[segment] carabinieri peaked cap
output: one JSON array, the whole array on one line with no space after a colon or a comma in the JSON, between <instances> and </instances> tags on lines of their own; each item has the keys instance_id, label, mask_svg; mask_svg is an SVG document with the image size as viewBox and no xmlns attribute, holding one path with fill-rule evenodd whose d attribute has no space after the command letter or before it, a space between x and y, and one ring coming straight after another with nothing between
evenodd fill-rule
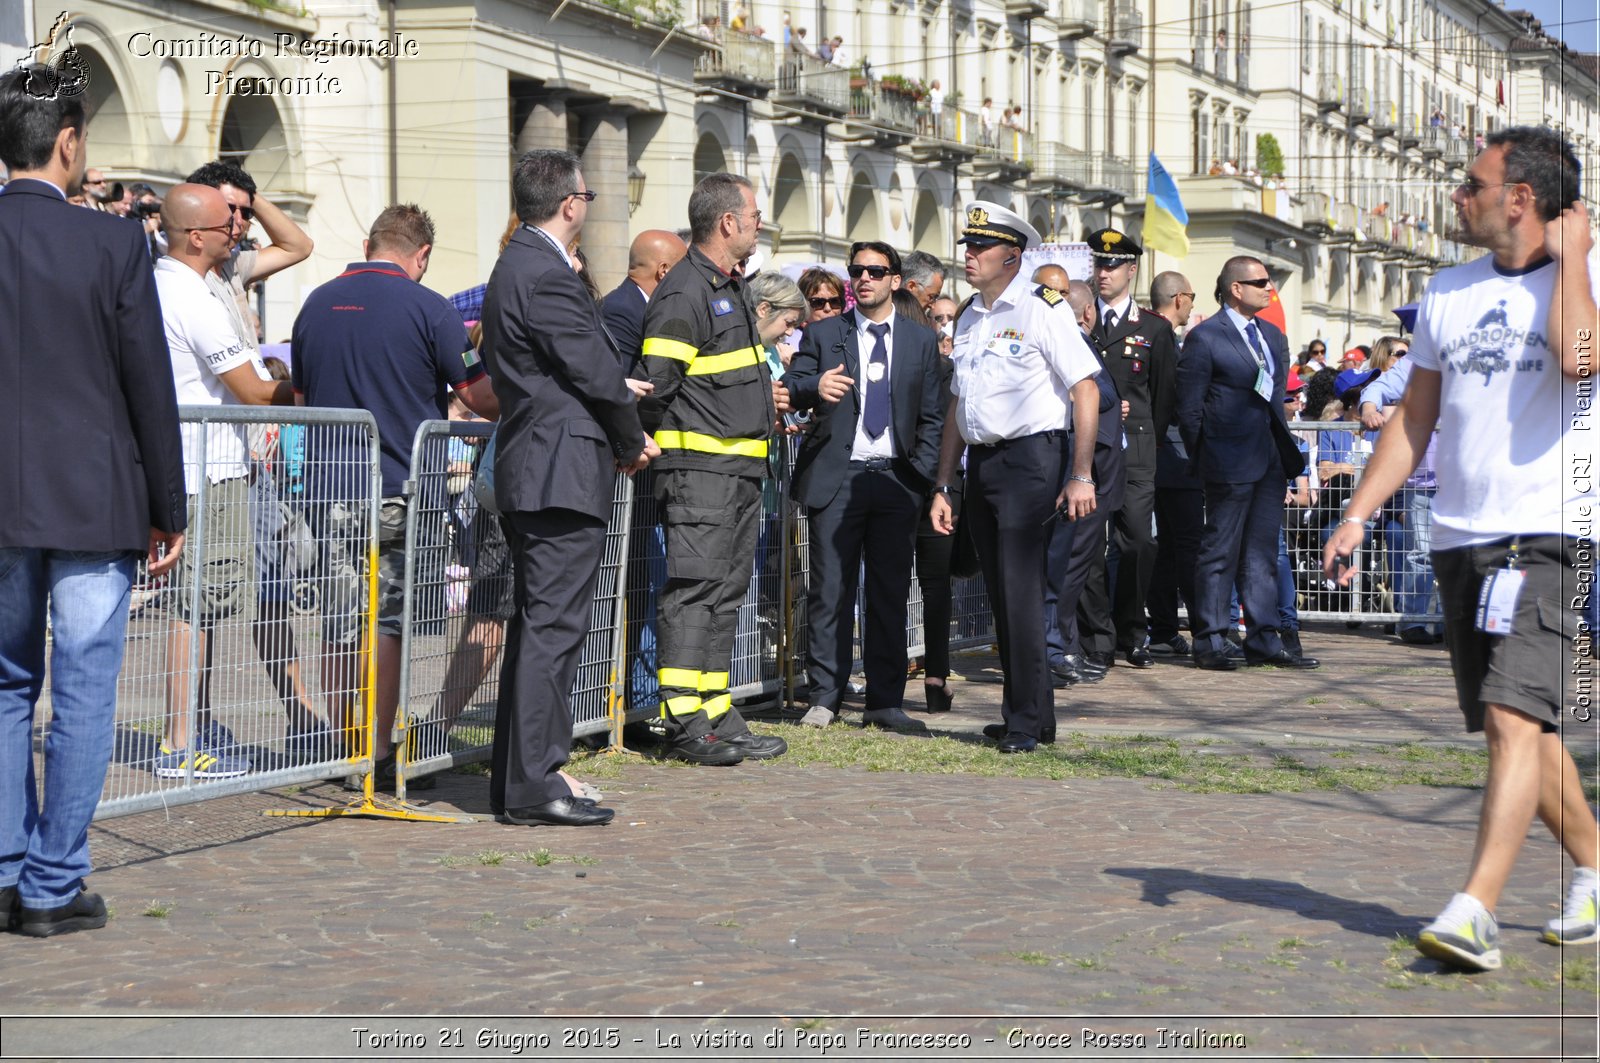
<instances>
[{"instance_id":1,"label":"carabinieri peaked cap","mask_svg":"<svg viewBox=\"0 0 1600 1063\"><path fill-rule=\"evenodd\" d=\"M974 201L967 207L965 228L959 242L982 248L1003 242L1022 249L1043 241L1038 231L1019 215L997 203L986 201Z\"/></svg>"},{"instance_id":2,"label":"carabinieri peaked cap","mask_svg":"<svg viewBox=\"0 0 1600 1063\"><path fill-rule=\"evenodd\" d=\"M1130 237L1120 231L1110 228L1103 228L1090 234L1087 239L1092 257L1122 262L1135 261L1143 255L1143 248Z\"/></svg>"}]
</instances>

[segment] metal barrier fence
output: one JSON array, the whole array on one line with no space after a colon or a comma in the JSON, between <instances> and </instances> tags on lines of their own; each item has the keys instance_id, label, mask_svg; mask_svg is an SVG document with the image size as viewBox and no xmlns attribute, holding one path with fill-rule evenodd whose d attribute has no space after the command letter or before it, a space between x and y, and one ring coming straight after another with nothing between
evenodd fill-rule
<instances>
[{"instance_id":1,"label":"metal barrier fence","mask_svg":"<svg viewBox=\"0 0 1600 1063\"><path fill-rule=\"evenodd\" d=\"M370 735L362 665L370 660L375 584L370 563L376 542L379 459L375 421L366 411L180 406L191 509L183 555L174 571L152 582L140 563L116 699L114 752L95 817L101 819L222 796L341 776L370 766ZM41 696L36 751L40 766L50 723L49 686Z\"/></svg>"},{"instance_id":2,"label":"metal barrier fence","mask_svg":"<svg viewBox=\"0 0 1600 1063\"><path fill-rule=\"evenodd\" d=\"M1310 489L1305 499L1293 501L1285 508L1284 549L1301 620L1397 623L1403 628L1441 625L1442 615L1429 558L1433 488L1417 486L1415 478L1393 496L1367 525L1365 541L1352 560L1358 575L1343 589L1322 574L1323 549L1363 473L1377 434L1365 432L1357 421L1294 421L1289 426L1306 445Z\"/></svg>"},{"instance_id":3,"label":"metal barrier fence","mask_svg":"<svg viewBox=\"0 0 1600 1063\"><path fill-rule=\"evenodd\" d=\"M490 757L505 627L513 611L512 563L499 519L479 504L473 480L493 426L483 421L424 421L414 440L407 486L405 600L403 607L399 703L392 742L407 753L397 768L397 797L404 801L404 779ZM623 612L625 562L635 486L628 476L617 475L600 571L571 698L575 737L604 734L618 727L626 682Z\"/></svg>"}]
</instances>

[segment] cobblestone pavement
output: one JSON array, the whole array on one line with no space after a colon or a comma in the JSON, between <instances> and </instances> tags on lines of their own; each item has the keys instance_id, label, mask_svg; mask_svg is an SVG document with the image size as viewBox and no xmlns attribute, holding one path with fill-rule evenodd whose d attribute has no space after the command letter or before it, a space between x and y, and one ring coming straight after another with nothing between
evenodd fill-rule
<instances>
[{"instance_id":1,"label":"cobblestone pavement","mask_svg":"<svg viewBox=\"0 0 1600 1063\"><path fill-rule=\"evenodd\" d=\"M333 786L232 798L97 824L93 883L115 910L107 929L48 941L0 937L0 985L7 1019L1 1056L124 1058L143 1053L238 1058L271 1053L339 1057L510 1055L516 1036L553 1038L540 1057L561 1055L563 1029L590 1029L598 1047L568 1045L574 1059L685 1055L725 1058L1271 1058L1275 1056L1596 1059L1595 947L1558 951L1535 940L1540 924L1557 912L1566 874L1558 847L1536 826L1500 908L1505 969L1482 977L1446 973L1405 944L1456 889L1472 846L1479 790L1423 787L1250 795L1188 792L1136 777L1059 781L884 773L764 763L712 771L639 760L601 783L619 817L604 830L432 824L365 819L264 819L260 810L335 805L347 797ZM1325 660L1319 673L1200 673L1174 662L1140 673L1119 665L1104 683L1058 695L1062 730L1218 739L1271 754L1281 744L1464 743L1443 652L1339 627L1307 633L1307 647ZM991 658L963 656L956 711L935 726L967 732L996 717L999 692ZM487 812L486 779L456 773L426 796L437 808ZM336 1021L178 1021L163 1015L345 1016ZM972 1047L884 1047L913 1034L972 1038ZM1593 730L1567 734L1574 751L1594 753ZM726 1040L695 1047L709 1022ZM404 1016L498 1015L494 1021ZM635 1016L575 1023L559 1017Z\"/></svg>"}]
</instances>

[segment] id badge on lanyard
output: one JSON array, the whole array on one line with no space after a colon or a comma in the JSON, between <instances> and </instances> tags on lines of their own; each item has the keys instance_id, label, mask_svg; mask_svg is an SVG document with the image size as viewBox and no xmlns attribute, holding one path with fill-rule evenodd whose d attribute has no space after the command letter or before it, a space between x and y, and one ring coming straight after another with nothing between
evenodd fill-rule
<instances>
[{"instance_id":1,"label":"id badge on lanyard","mask_svg":"<svg viewBox=\"0 0 1600 1063\"><path fill-rule=\"evenodd\" d=\"M1478 630L1487 634L1503 636L1513 634L1513 622L1517 601L1524 583L1525 572L1517 568L1518 560L1519 538L1513 538L1506 559L1505 567L1494 571L1486 578L1481 588L1475 625Z\"/></svg>"}]
</instances>

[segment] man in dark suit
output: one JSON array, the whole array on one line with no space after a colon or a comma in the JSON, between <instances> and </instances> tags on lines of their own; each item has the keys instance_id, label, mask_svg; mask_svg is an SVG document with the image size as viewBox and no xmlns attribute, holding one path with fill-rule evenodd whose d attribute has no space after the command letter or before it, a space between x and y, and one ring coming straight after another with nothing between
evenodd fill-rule
<instances>
[{"instance_id":1,"label":"man in dark suit","mask_svg":"<svg viewBox=\"0 0 1600 1063\"><path fill-rule=\"evenodd\" d=\"M62 90L63 73L33 64L0 75L0 157L11 177L0 198L0 422L7 426L0 444L0 660L0 862L0 926L39 938L104 926L108 915L101 896L83 891L90 864L87 835L109 763L132 580L142 553L153 576L167 572L179 558L187 519L175 391L145 238L138 223L69 205L66 196L80 192L87 155L83 97ZM34 710L45 680L48 615L50 632L52 725L45 749L45 800L38 800L34 759Z\"/></svg>"},{"instance_id":2,"label":"man in dark suit","mask_svg":"<svg viewBox=\"0 0 1600 1063\"><path fill-rule=\"evenodd\" d=\"M1096 511L1074 521L1061 521L1055 526L1047 556L1046 581L1046 635L1052 670L1058 682L1104 679L1104 671L1083 669L1081 625L1097 625L1096 632L1103 637L1111 637L1110 600L1104 577L1106 522L1124 501L1126 473L1121 401L1109 372L1103 368L1095 377L1100 393L1099 416L1092 473L1096 488ZM1089 343L1095 305L1092 291L1084 281L1069 281L1064 289L1073 312L1078 315ZM1075 432L1069 432L1069 456L1078 444ZM1045 279L1036 274L1035 279L1050 285L1060 277Z\"/></svg>"},{"instance_id":3,"label":"man in dark suit","mask_svg":"<svg viewBox=\"0 0 1600 1063\"><path fill-rule=\"evenodd\" d=\"M810 707L801 723L826 727L835 717L851 670L853 617L859 571L864 555L866 578L864 646L866 681L866 725L923 732L927 727L904 713L901 702L907 677L906 614L916 532L922 505L937 472L944 415L937 338L933 331L894 313L892 296L901 281L899 253L885 243L870 241L852 245L848 268L856 298L855 311L809 325L785 381L796 409L817 409L817 419L796 460L793 494L807 509L811 544L810 565L808 670Z\"/></svg>"},{"instance_id":4,"label":"man in dark suit","mask_svg":"<svg viewBox=\"0 0 1600 1063\"><path fill-rule=\"evenodd\" d=\"M1131 294L1142 246L1116 229L1102 229L1088 236L1097 296L1091 333L1096 352L1128 410L1121 427L1126 437L1126 484L1122 502L1110 519L1118 554L1116 577L1109 602L1092 593L1084 601L1099 614L1096 628L1114 627L1114 646L1098 633L1086 641L1085 673L1101 677L1114 661L1113 647L1135 668L1151 668L1144 603L1157 552L1152 532L1158 440L1164 437L1175 410L1177 354L1172 328L1162 317L1138 307ZM1104 561L1089 579L1103 581Z\"/></svg>"},{"instance_id":5,"label":"man in dark suit","mask_svg":"<svg viewBox=\"0 0 1600 1063\"><path fill-rule=\"evenodd\" d=\"M1264 264L1252 256L1229 258L1218 279L1216 296L1224 308L1188 333L1178 373L1180 430L1194 469L1204 483L1206 518L1197 563L1193 654L1197 668L1232 671L1237 661L1224 653L1223 636L1230 621L1230 598L1236 581L1246 620L1245 663L1305 669L1319 667L1315 659L1293 654L1284 647L1277 623L1277 542L1282 522L1286 483L1303 471L1304 462L1287 427L1282 408L1290 357L1284 333L1256 316L1271 302L1271 282Z\"/></svg>"},{"instance_id":6,"label":"man in dark suit","mask_svg":"<svg viewBox=\"0 0 1600 1063\"><path fill-rule=\"evenodd\" d=\"M569 699L602 555L616 469L633 474L660 452L644 433L618 355L608 341L596 305L588 295L565 250L581 232L594 192L588 191L575 155L559 150L535 150L519 158L512 177L516 213L522 222L492 272L484 305L482 352L500 404L495 487L514 567L514 609L507 631L492 755L491 808L508 823L593 826L610 822L613 812L573 795L558 771L569 759L573 725Z\"/></svg>"},{"instance_id":7,"label":"man in dark suit","mask_svg":"<svg viewBox=\"0 0 1600 1063\"><path fill-rule=\"evenodd\" d=\"M662 278L687 252L687 245L675 234L665 230L654 229L641 232L630 245L628 273L624 280L602 300L602 317L607 331L624 359L624 368L631 376L637 371L642 374L641 362L645 313L649 299Z\"/></svg>"}]
</instances>

